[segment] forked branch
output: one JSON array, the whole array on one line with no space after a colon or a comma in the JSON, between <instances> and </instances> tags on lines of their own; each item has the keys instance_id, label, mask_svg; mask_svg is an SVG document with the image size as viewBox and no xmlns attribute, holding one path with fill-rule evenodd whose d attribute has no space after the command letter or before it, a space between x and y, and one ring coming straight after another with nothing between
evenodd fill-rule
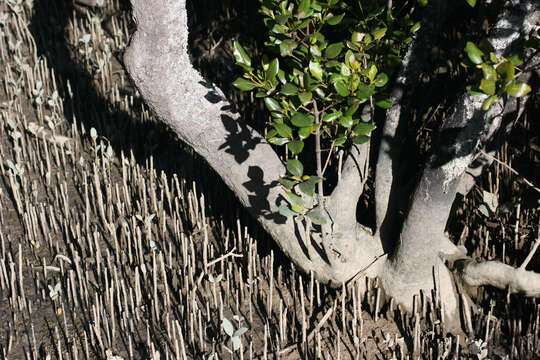
<instances>
[{"instance_id":1,"label":"forked branch","mask_svg":"<svg viewBox=\"0 0 540 360\"><path fill-rule=\"evenodd\" d=\"M406 258L421 267L426 263L426 259L435 259L438 255L439 242L443 234L450 211L463 175L482 146L494 137L505 116L516 110L516 101L505 96L501 96L496 104L488 111L482 110L483 98L475 98L464 92L458 99L451 113L445 120L439 134L436 149L422 176L420 183L413 198L412 204L403 229L403 240L400 245L395 257ZM508 2L498 21L493 28L489 40L493 44L497 56L509 56L515 47L516 43L534 28L539 17L537 4L532 1L523 1L518 5Z\"/></svg>"},{"instance_id":2,"label":"forked branch","mask_svg":"<svg viewBox=\"0 0 540 360\"><path fill-rule=\"evenodd\" d=\"M224 181L248 210L274 239L287 256L302 270L308 273L313 272L319 281L340 284L353 276L355 271L371 261L375 255L356 245L357 235L346 237L348 252L347 263L341 251L334 248L332 244L321 244L305 233L309 226L301 226L290 217L281 216L277 210L286 198L276 180L286 172L283 163L272 148L262 136L229 110L231 106L218 87L209 83L192 67L187 50L188 33L185 0L132 0L133 13L137 27L124 58L127 69L144 99L163 122L183 141L194 149ZM365 179L364 175L359 179L356 169L356 181L362 184ZM343 227L355 229L356 219L354 223ZM359 152L358 163L364 162ZM358 185L355 191L361 191L362 186ZM363 165L359 163L358 168L364 170Z\"/></svg>"}]
</instances>

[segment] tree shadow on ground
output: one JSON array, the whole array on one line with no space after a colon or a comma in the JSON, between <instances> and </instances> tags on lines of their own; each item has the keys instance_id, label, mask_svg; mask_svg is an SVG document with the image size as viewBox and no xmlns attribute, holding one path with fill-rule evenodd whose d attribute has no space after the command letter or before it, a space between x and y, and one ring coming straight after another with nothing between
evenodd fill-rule
<instances>
[{"instance_id":1,"label":"tree shadow on ground","mask_svg":"<svg viewBox=\"0 0 540 360\"><path fill-rule=\"evenodd\" d=\"M38 58L44 58L49 69L55 72L58 91L63 101L64 116L67 123L66 130L74 123L81 124L88 132L93 126L100 135L109 141L116 154L124 153L128 157L132 152L136 162L144 168L152 157L157 175L163 171L169 178L178 173L188 184L195 181L198 190L205 193L208 216L223 220L226 227L235 229L237 219L250 228L250 232L257 241L260 256L264 256L274 251L286 271L289 263L275 244L257 222L253 220L240 204L231 191L223 191L226 186L197 154L176 138L172 131L163 123L150 120L141 120L139 110L145 107L141 98L135 97L133 107L128 112L104 97L94 85L93 78L98 75L91 72L73 56L77 49L67 41L71 20L76 22L88 20L88 15L95 14L102 22L101 27L106 28L105 22L115 14L106 13L106 8L79 8L74 6L72 1L51 2L43 0L36 0L29 29L35 41ZM216 28L216 22L224 17L219 15L220 8L225 12L226 5L209 4L205 9L204 1L195 4L188 1L188 7L195 8L196 17L190 17L190 22L196 20L200 31L192 35L192 41L199 44L191 47L194 63L201 62L203 76L234 63L227 57L216 57L214 62L208 62L208 58L201 59L205 45L200 37L205 37L206 32ZM246 22L238 18L229 19L230 26L225 30L229 36L233 37L247 30L239 25L245 26ZM122 51L113 54L119 72L123 71ZM131 7L129 0L119 0L120 11L128 13ZM223 78L216 84L225 88L225 92L229 97L232 86L223 86L228 80ZM134 88L119 89L121 97L134 94ZM242 19L247 19L251 13L243 11ZM215 77L210 77L209 81L216 81Z\"/></svg>"}]
</instances>

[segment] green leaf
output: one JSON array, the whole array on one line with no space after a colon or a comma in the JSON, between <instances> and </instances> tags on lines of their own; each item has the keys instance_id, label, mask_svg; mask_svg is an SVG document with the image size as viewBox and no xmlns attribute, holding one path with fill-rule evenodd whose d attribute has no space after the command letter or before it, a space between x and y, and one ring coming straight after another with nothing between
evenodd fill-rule
<instances>
[{"instance_id":1,"label":"green leaf","mask_svg":"<svg viewBox=\"0 0 540 360\"><path fill-rule=\"evenodd\" d=\"M239 77L232 83L235 87L243 91L249 91L253 89L258 86L257 84L253 82L246 79L242 78Z\"/></svg>"},{"instance_id":2,"label":"green leaf","mask_svg":"<svg viewBox=\"0 0 540 360\"><path fill-rule=\"evenodd\" d=\"M411 27L410 32L412 33L416 33L421 27L421 22L419 21L417 22Z\"/></svg>"},{"instance_id":3,"label":"green leaf","mask_svg":"<svg viewBox=\"0 0 540 360\"><path fill-rule=\"evenodd\" d=\"M492 95L485 100L482 105L482 109L486 111L496 102L498 98L496 95Z\"/></svg>"},{"instance_id":4,"label":"green leaf","mask_svg":"<svg viewBox=\"0 0 540 360\"><path fill-rule=\"evenodd\" d=\"M275 16L275 20L278 24L283 25L285 24L290 17L290 15L282 14Z\"/></svg>"},{"instance_id":5,"label":"green leaf","mask_svg":"<svg viewBox=\"0 0 540 360\"><path fill-rule=\"evenodd\" d=\"M484 94L484 93L477 91L471 85L467 85L466 88L467 92L472 96L483 96Z\"/></svg>"},{"instance_id":6,"label":"green leaf","mask_svg":"<svg viewBox=\"0 0 540 360\"><path fill-rule=\"evenodd\" d=\"M279 62L277 58L276 58L272 60L272 61L269 65L268 69L265 74L267 80L274 81L279 70Z\"/></svg>"},{"instance_id":7,"label":"green leaf","mask_svg":"<svg viewBox=\"0 0 540 360\"><path fill-rule=\"evenodd\" d=\"M520 97L524 96L529 93L532 89L531 88L528 84L524 83L515 83L506 87L506 92L507 90L508 94L514 97Z\"/></svg>"},{"instance_id":8,"label":"green leaf","mask_svg":"<svg viewBox=\"0 0 540 360\"><path fill-rule=\"evenodd\" d=\"M322 54L320 48L316 45L311 45L310 48L310 53L314 56L312 57L318 58L322 56Z\"/></svg>"},{"instance_id":9,"label":"green leaf","mask_svg":"<svg viewBox=\"0 0 540 360\"><path fill-rule=\"evenodd\" d=\"M304 203L303 199L299 196L291 192L286 192L287 195L291 203L293 210L295 210L295 206L298 207L302 208L304 207Z\"/></svg>"},{"instance_id":10,"label":"green leaf","mask_svg":"<svg viewBox=\"0 0 540 360\"><path fill-rule=\"evenodd\" d=\"M496 71L504 80L504 84L507 84L513 81L515 73L515 69L513 64L509 61L505 61L497 67Z\"/></svg>"},{"instance_id":11,"label":"green leaf","mask_svg":"<svg viewBox=\"0 0 540 360\"><path fill-rule=\"evenodd\" d=\"M340 80L334 83L334 87L339 95L343 97L347 97L349 95L349 91L344 81Z\"/></svg>"},{"instance_id":12,"label":"green leaf","mask_svg":"<svg viewBox=\"0 0 540 360\"><path fill-rule=\"evenodd\" d=\"M497 72L494 67L485 63L482 63L481 66L483 74L483 78L487 80L492 80L496 81L498 76L497 77Z\"/></svg>"},{"instance_id":13,"label":"green leaf","mask_svg":"<svg viewBox=\"0 0 540 360\"><path fill-rule=\"evenodd\" d=\"M417 3L422 7L423 7L427 6L428 2L428 0L417 0Z\"/></svg>"},{"instance_id":14,"label":"green leaf","mask_svg":"<svg viewBox=\"0 0 540 360\"><path fill-rule=\"evenodd\" d=\"M296 140L289 142L287 145L289 150L295 155L299 154L303 150L304 146L304 142L300 140Z\"/></svg>"},{"instance_id":15,"label":"green leaf","mask_svg":"<svg viewBox=\"0 0 540 360\"><path fill-rule=\"evenodd\" d=\"M299 184L298 187L302 193L312 197L314 196L315 188L315 182L313 181L308 180Z\"/></svg>"},{"instance_id":16,"label":"green leaf","mask_svg":"<svg viewBox=\"0 0 540 360\"><path fill-rule=\"evenodd\" d=\"M267 55L265 54L264 54L261 60L261 64L262 68L265 72L269 69L269 59Z\"/></svg>"},{"instance_id":17,"label":"green leaf","mask_svg":"<svg viewBox=\"0 0 540 360\"><path fill-rule=\"evenodd\" d=\"M379 73L376 77L374 83L375 86L378 87L383 87L387 83L389 79L387 74L383 73Z\"/></svg>"},{"instance_id":18,"label":"green leaf","mask_svg":"<svg viewBox=\"0 0 540 360\"><path fill-rule=\"evenodd\" d=\"M340 72L342 76L347 77L351 75L351 69L345 64L341 64Z\"/></svg>"},{"instance_id":19,"label":"green leaf","mask_svg":"<svg viewBox=\"0 0 540 360\"><path fill-rule=\"evenodd\" d=\"M348 50L345 55L345 64L349 67L356 62L356 58L354 54L351 50Z\"/></svg>"},{"instance_id":20,"label":"green leaf","mask_svg":"<svg viewBox=\"0 0 540 360\"><path fill-rule=\"evenodd\" d=\"M338 112L329 113L324 115L322 119L323 122L332 122L342 116L342 112L340 111L336 111Z\"/></svg>"},{"instance_id":21,"label":"green leaf","mask_svg":"<svg viewBox=\"0 0 540 360\"><path fill-rule=\"evenodd\" d=\"M508 58L509 61L515 66L519 66L523 64L523 60L521 59L519 55L515 54Z\"/></svg>"},{"instance_id":22,"label":"green leaf","mask_svg":"<svg viewBox=\"0 0 540 360\"><path fill-rule=\"evenodd\" d=\"M341 42L337 43L334 43L328 46L325 50L325 56L329 59L333 59L337 57L341 52L344 46L345 45Z\"/></svg>"},{"instance_id":23,"label":"green leaf","mask_svg":"<svg viewBox=\"0 0 540 360\"><path fill-rule=\"evenodd\" d=\"M272 112L275 111L282 111L282 109L278 102L273 98L269 97L265 97L267 98L264 98L264 102L268 110Z\"/></svg>"},{"instance_id":24,"label":"green leaf","mask_svg":"<svg viewBox=\"0 0 540 360\"><path fill-rule=\"evenodd\" d=\"M365 34L364 39L363 37L363 42L365 45L369 45L372 41L373 40L371 35L369 34Z\"/></svg>"},{"instance_id":25,"label":"green leaf","mask_svg":"<svg viewBox=\"0 0 540 360\"><path fill-rule=\"evenodd\" d=\"M233 43L233 54L237 63L242 64L247 66L251 66L251 60L249 56L247 54L244 48L235 40Z\"/></svg>"},{"instance_id":26,"label":"green leaf","mask_svg":"<svg viewBox=\"0 0 540 360\"><path fill-rule=\"evenodd\" d=\"M287 80L285 76L285 73L281 68L278 72L277 76L280 82L283 84L287 83Z\"/></svg>"},{"instance_id":27,"label":"green leaf","mask_svg":"<svg viewBox=\"0 0 540 360\"><path fill-rule=\"evenodd\" d=\"M321 99L326 100L330 100L324 91L324 90L319 87L318 87L313 90L317 96Z\"/></svg>"},{"instance_id":28,"label":"green leaf","mask_svg":"<svg viewBox=\"0 0 540 360\"><path fill-rule=\"evenodd\" d=\"M330 76L329 81L332 85L333 84L337 81L342 80L344 81L347 80L347 77L342 75L343 74L332 73Z\"/></svg>"},{"instance_id":29,"label":"green leaf","mask_svg":"<svg viewBox=\"0 0 540 360\"><path fill-rule=\"evenodd\" d=\"M284 114L280 112L274 111L275 112L271 112L270 114L274 120L278 123L283 123Z\"/></svg>"},{"instance_id":30,"label":"green leaf","mask_svg":"<svg viewBox=\"0 0 540 360\"><path fill-rule=\"evenodd\" d=\"M289 39L287 39L280 43L280 52L281 56L285 57L291 55L298 45L298 43L293 40Z\"/></svg>"},{"instance_id":31,"label":"green leaf","mask_svg":"<svg viewBox=\"0 0 540 360\"><path fill-rule=\"evenodd\" d=\"M335 140L334 145L338 147L343 146L343 143L344 145L347 139L346 137L340 137Z\"/></svg>"},{"instance_id":32,"label":"green leaf","mask_svg":"<svg viewBox=\"0 0 540 360\"><path fill-rule=\"evenodd\" d=\"M365 135L359 135L354 137L353 136L352 141L353 143L359 145L366 143L370 140L370 137Z\"/></svg>"},{"instance_id":33,"label":"green leaf","mask_svg":"<svg viewBox=\"0 0 540 360\"><path fill-rule=\"evenodd\" d=\"M313 79L310 75L309 73L305 73L304 78L304 86L307 91L311 91L316 87L318 83L315 81Z\"/></svg>"},{"instance_id":34,"label":"green leaf","mask_svg":"<svg viewBox=\"0 0 540 360\"><path fill-rule=\"evenodd\" d=\"M483 61L482 57L485 55L475 44L470 41L466 43L466 45L465 49L470 60L475 64L481 64Z\"/></svg>"},{"instance_id":35,"label":"green leaf","mask_svg":"<svg viewBox=\"0 0 540 360\"><path fill-rule=\"evenodd\" d=\"M302 164L299 160L295 159L288 159L286 165L286 169L287 167L288 172L295 176L300 177L303 175L304 168Z\"/></svg>"},{"instance_id":36,"label":"green leaf","mask_svg":"<svg viewBox=\"0 0 540 360\"><path fill-rule=\"evenodd\" d=\"M297 16L299 19L303 19L309 16L311 1L309 0L302 0L298 6L297 12Z\"/></svg>"},{"instance_id":37,"label":"green leaf","mask_svg":"<svg viewBox=\"0 0 540 360\"><path fill-rule=\"evenodd\" d=\"M296 95L298 92L298 87L291 83L287 83L282 86L280 93L284 95L289 96Z\"/></svg>"},{"instance_id":38,"label":"green leaf","mask_svg":"<svg viewBox=\"0 0 540 360\"><path fill-rule=\"evenodd\" d=\"M312 93L308 91L309 92L302 92L298 94L299 99L302 104L302 105L306 105L311 102L312 98Z\"/></svg>"},{"instance_id":39,"label":"green leaf","mask_svg":"<svg viewBox=\"0 0 540 360\"><path fill-rule=\"evenodd\" d=\"M281 146L287 144L290 140L287 138L282 138L274 137L267 140L274 145Z\"/></svg>"},{"instance_id":40,"label":"green leaf","mask_svg":"<svg viewBox=\"0 0 540 360\"><path fill-rule=\"evenodd\" d=\"M270 30L271 33L278 34L283 34L287 33L288 29L286 26L279 24L275 24Z\"/></svg>"},{"instance_id":41,"label":"green leaf","mask_svg":"<svg viewBox=\"0 0 540 360\"><path fill-rule=\"evenodd\" d=\"M290 190L295 186L297 182L293 180L283 177L281 178L279 178L278 181L279 183L289 190Z\"/></svg>"},{"instance_id":42,"label":"green leaf","mask_svg":"<svg viewBox=\"0 0 540 360\"><path fill-rule=\"evenodd\" d=\"M486 94L490 95L494 95L496 90L496 83L494 80L490 80L482 79L480 83L479 89L483 91Z\"/></svg>"},{"instance_id":43,"label":"green leaf","mask_svg":"<svg viewBox=\"0 0 540 360\"><path fill-rule=\"evenodd\" d=\"M371 85L367 85L362 83L358 85L357 92L357 97L361 100L366 100L370 98L375 92L375 88Z\"/></svg>"},{"instance_id":44,"label":"green leaf","mask_svg":"<svg viewBox=\"0 0 540 360\"><path fill-rule=\"evenodd\" d=\"M367 75L371 82L373 82L374 79L377 74L378 70L376 66L376 65L373 64L369 69Z\"/></svg>"},{"instance_id":45,"label":"green leaf","mask_svg":"<svg viewBox=\"0 0 540 360\"><path fill-rule=\"evenodd\" d=\"M265 137L267 139L269 139L276 136L277 135L277 131L274 129L269 129Z\"/></svg>"},{"instance_id":46,"label":"green leaf","mask_svg":"<svg viewBox=\"0 0 540 360\"><path fill-rule=\"evenodd\" d=\"M280 136L283 137L288 138L292 138L292 130L288 125L284 124L276 123L272 123L272 124L277 131Z\"/></svg>"},{"instance_id":47,"label":"green leaf","mask_svg":"<svg viewBox=\"0 0 540 360\"><path fill-rule=\"evenodd\" d=\"M363 39L365 35L365 33L359 32L353 32L351 36L351 41L354 42L361 42Z\"/></svg>"},{"instance_id":48,"label":"green leaf","mask_svg":"<svg viewBox=\"0 0 540 360\"><path fill-rule=\"evenodd\" d=\"M347 109L344 114L346 116L353 116L356 112L361 102L355 99L353 100L355 100Z\"/></svg>"},{"instance_id":49,"label":"green leaf","mask_svg":"<svg viewBox=\"0 0 540 360\"><path fill-rule=\"evenodd\" d=\"M367 135L371 133L376 127L374 123L366 123L360 122L354 127L353 132L354 134L359 135Z\"/></svg>"},{"instance_id":50,"label":"green leaf","mask_svg":"<svg viewBox=\"0 0 540 360\"><path fill-rule=\"evenodd\" d=\"M344 116L340 118L339 123L341 125L346 128L349 128L353 126L354 122L352 117L350 116Z\"/></svg>"},{"instance_id":51,"label":"green leaf","mask_svg":"<svg viewBox=\"0 0 540 360\"><path fill-rule=\"evenodd\" d=\"M392 103L390 99L388 98L384 98L375 102L375 105L383 109L388 109L392 107Z\"/></svg>"},{"instance_id":52,"label":"green leaf","mask_svg":"<svg viewBox=\"0 0 540 360\"><path fill-rule=\"evenodd\" d=\"M323 75L323 70L321 66L318 62L310 61L309 66L310 73L317 79L320 81L322 81Z\"/></svg>"},{"instance_id":53,"label":"green leaf","mask_svg":"<svg viewBox=\"0 0 540 360\"><path fill-rule=\"evenodd\" d=\"M297 213L290 209L288 205L286 204L279 206L278 210L279 214L284 215L282 216L288 217L297 215Z\"/></svg>"},{"instance_id":54,"label":"green leaf","mask_svg":"<svg viewBox=\"0 0 540 360\"><path fill-rule=\"evenodd\" d=\"M466 1L470 6L474 8L476 4L476 0L466 0Z\"/></svg>"},{"instance_id":55,"label":"green leaf","mask_svg":"<svg viewBox=\"0 0 540 360\"><path fill-rule=\"evenodd\" d=\"M298 130L298 135L301 141L307 138L311 135L312 131L312 127L303 127Z\"/></svg>"},{"instance_id":56,"label":"green leaf","mask_svg":"<svg viewBox=\"0 0 540 360\"><path fill-rule=\"evenodd\" d=\"M310 118L303 113L301 112L296 112L291 119L291 122L294 126L299 127L305 127L310 126L313 124L314 120Z\"/></svg>"},{"instance_id":57,"label":"green leaf","mask_svg":"<svg viewBox=\"0 0 540 360\"><path fill-rule=\"evenodd\" d=\"M316 208L307 213L307 215L311 221L315 224L320 225L326 224L327 221L318 208Z\"/></svg>"},{"instance_id":58,"label":"green leaf","mask_svg":"<svg viewBox=\"0 0 540 360\"><path fill-rule=\"evenodd\" d=\"M378 40L384 37L387 31L387 28L385 27L377 29L372 33L374 40Z\"/></svg>"},{"instance_id":59,"label":"green leaf","mask_svg":"<svg viewBox=\"0 0 540 360\"><path fill-rule=\"evenodd\" d=\"M330 16L326 21L328 24L333 26L338 24L341 22L345 15L345 13L344 13L340 15Z\"/></svg>"}]
</instances>

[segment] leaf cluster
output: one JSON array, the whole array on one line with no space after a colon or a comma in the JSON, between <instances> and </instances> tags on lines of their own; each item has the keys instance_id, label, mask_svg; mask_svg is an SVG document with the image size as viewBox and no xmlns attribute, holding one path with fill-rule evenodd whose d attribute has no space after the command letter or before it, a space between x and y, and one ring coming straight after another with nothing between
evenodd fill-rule
<instances>
[{"instance_id":1,"label":"leaf cluster","mask_svg":"<svg viewBox=\"0 0 540 360\"><path fill-rule=\"evenodd\" d=\"M487 96L482 105L482 109L487 111L502 95L507 94L514 97L523 97L531 91L531 87L527 83L515 81L520 73L518 67L524 63L518 55L514 55L508 58L500 57L496 55L493 47L489 42L484 40L477 45L472 42L467 42L465 49L468 59L462 63L465 67L470 67L476 69L476 84L467 86L467 91L474 96Z\"/></svg>"},{"instance_id":2,"label":"leaf cluster","mask_svg":"<svg viewBox=\"0 0 540 360\"><path fill-rule=\"evenodd\" d=\"M395 18L389 9L379 1L313 0L259 0L261 13L268 31L268 40L265 44L267 50L259 67L255 67L246 51L238 42L234 42L234 54L236 62L244 71L244 75L234 81L233 85L243 91L254 91L257 98L261 98L270 114L266 138L273 145L286 147L294 159L287 163L288 175L280 180L290 194L298 193L313 197L315 186L323 178L304 175L300 157L305 150L306 141L312 136L318 136L331 150L350 144L362 144L368 142L375 124L363 122L360 118L360 108L366 104L386 109L392 107L387 86L389 79L399 66L403 50L420 27L420 23L413 21L408 13ZM282 210L283 214L302 214L306 208L300 196L294 197L289 194L290 206Z\"/></svg>"}]
</instances>

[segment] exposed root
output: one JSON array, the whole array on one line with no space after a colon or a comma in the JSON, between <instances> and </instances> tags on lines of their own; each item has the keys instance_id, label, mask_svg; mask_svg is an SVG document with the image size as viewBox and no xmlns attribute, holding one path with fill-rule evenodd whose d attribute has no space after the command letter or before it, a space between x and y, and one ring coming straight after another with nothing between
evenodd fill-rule
<instances>
[{"instance_id":1,"label":"exposed root","mask_svg":"<svg viewBox=\"0 0 540 360\"><path fill-rule=\"evenodd\" d=\"M477 262L469 258L458 260L454 262L452 269L456 271L464 283L470 286L484 286L489 285L501 289L506 289L511 293L519 293L526 296L533 297L540 297L540 274L520 268L515 268L509 265L496 261Z\"/></svg>"}]
</instances>

